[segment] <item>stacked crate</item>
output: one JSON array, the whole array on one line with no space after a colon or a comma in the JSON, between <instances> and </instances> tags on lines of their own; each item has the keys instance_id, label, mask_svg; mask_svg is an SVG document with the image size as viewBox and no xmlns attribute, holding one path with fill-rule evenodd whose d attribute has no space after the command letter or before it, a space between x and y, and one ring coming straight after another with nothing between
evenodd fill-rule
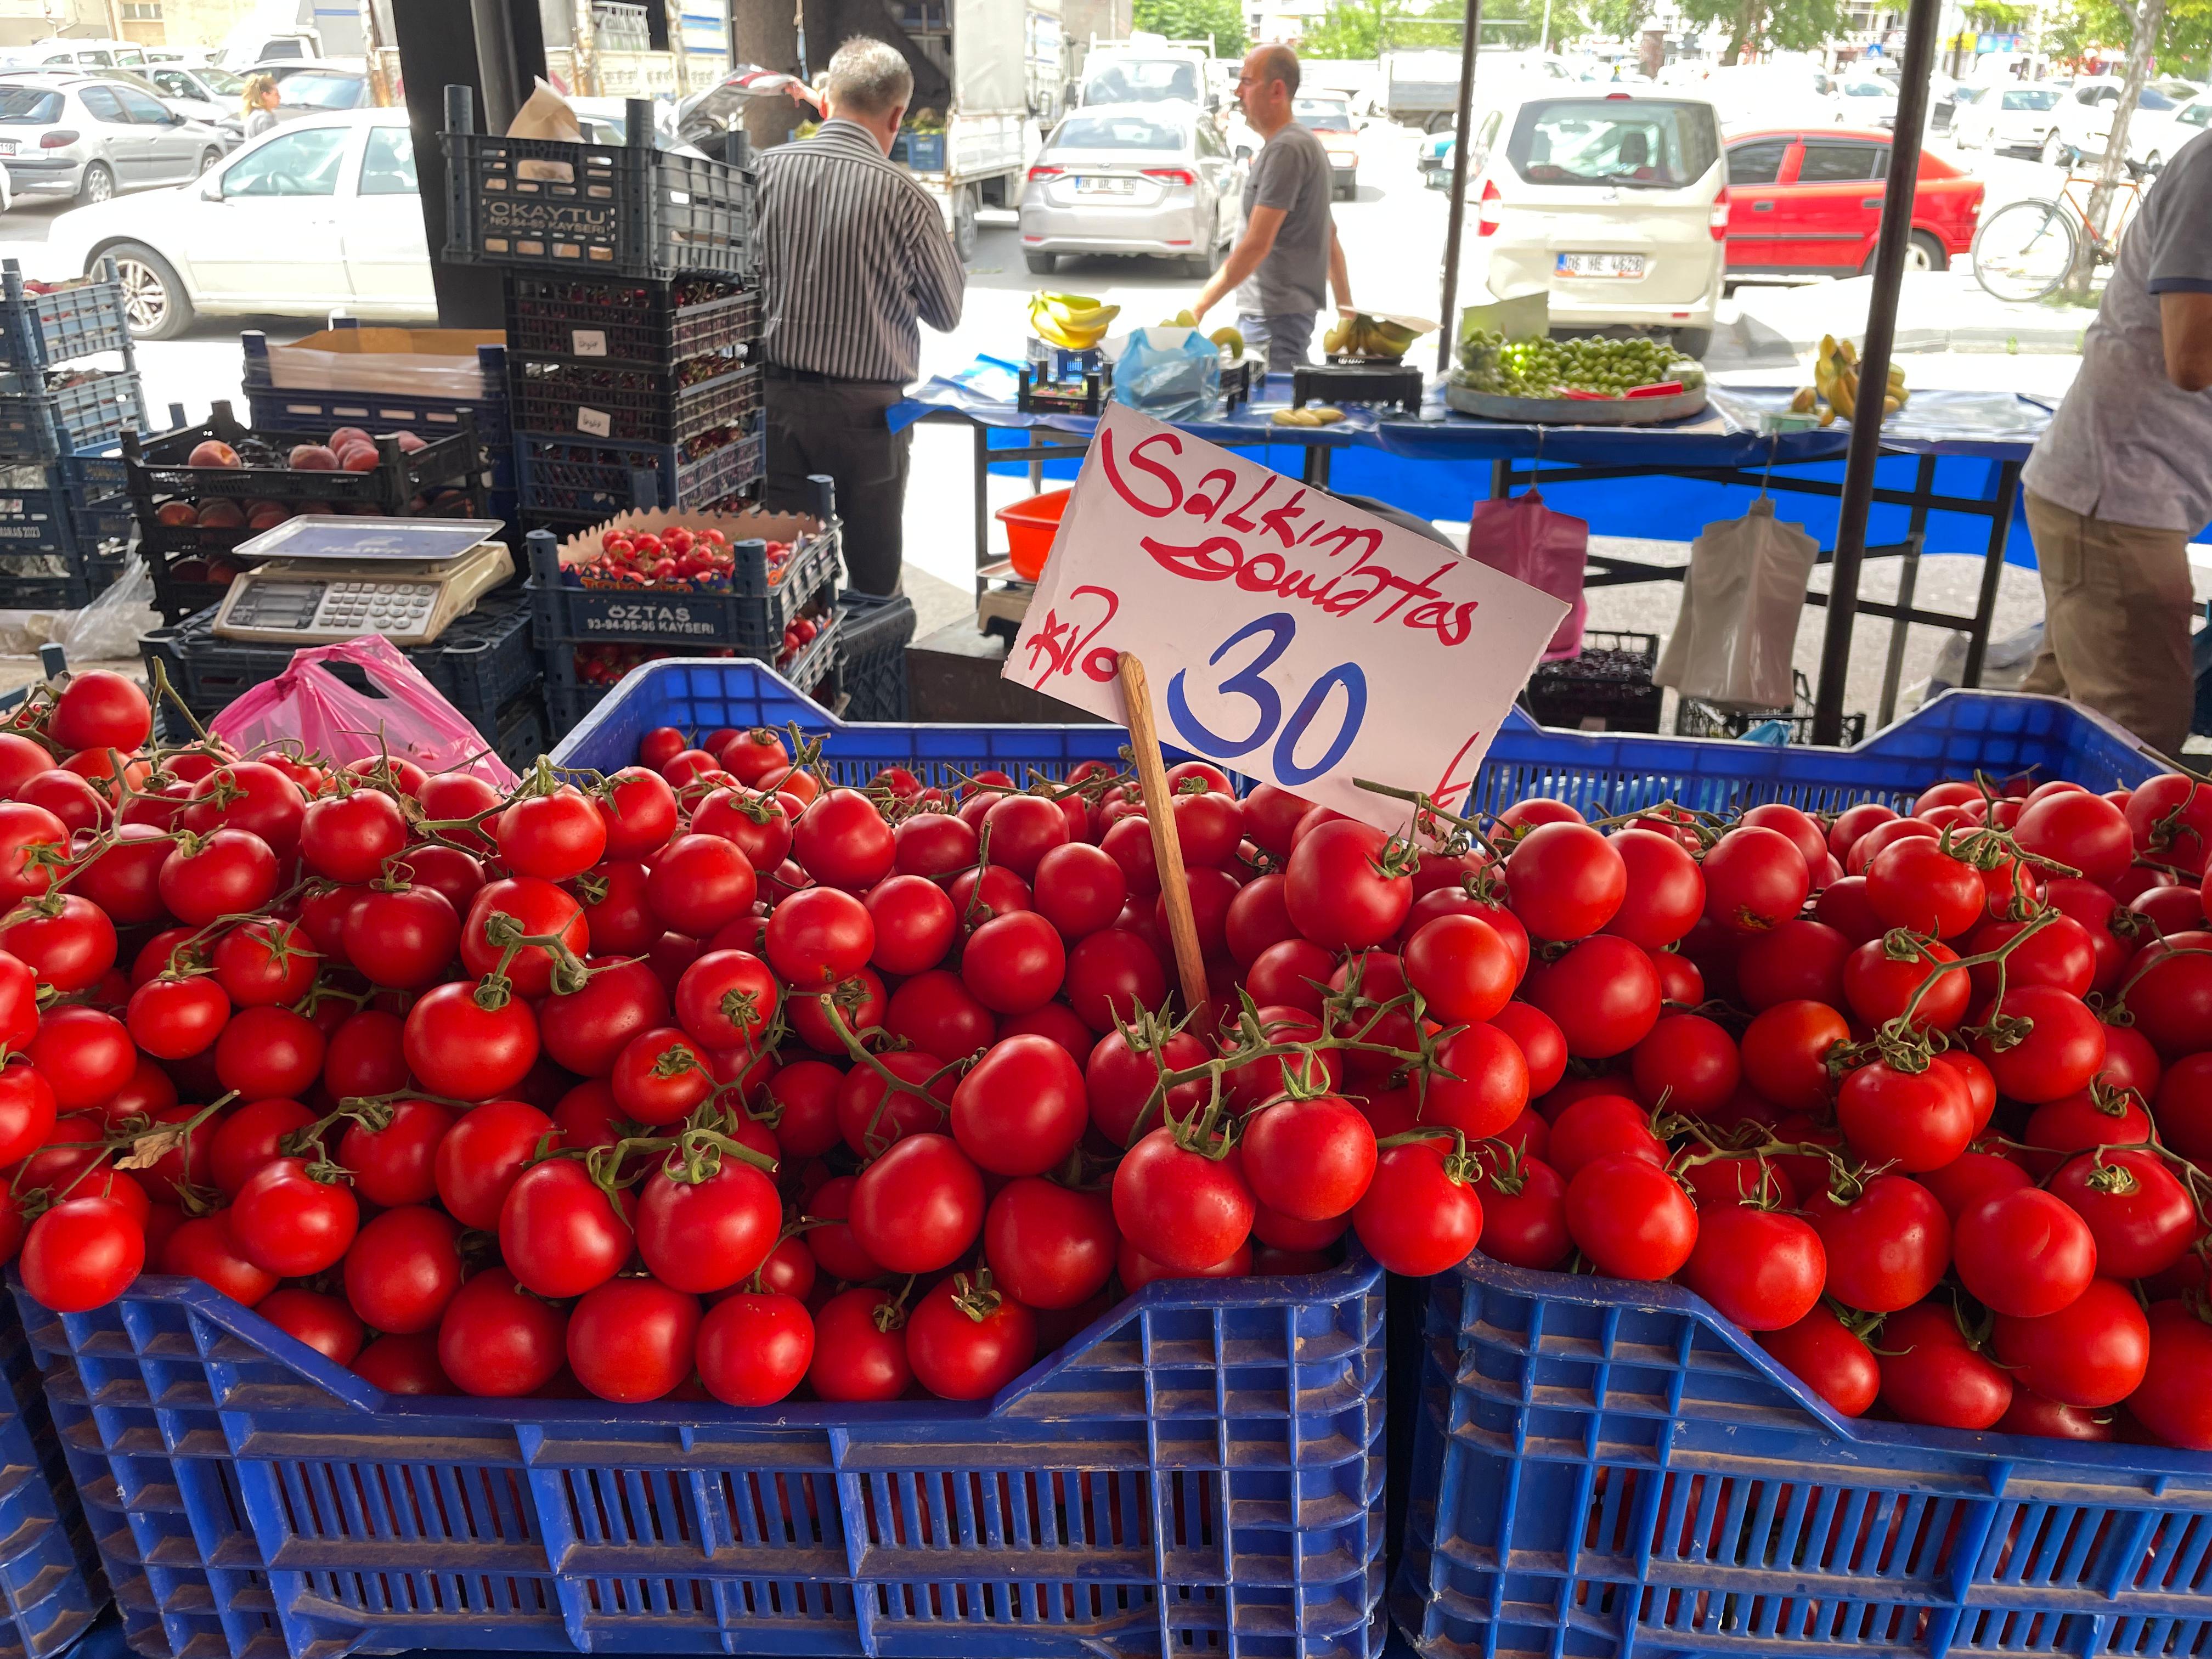
<instances>
[{"instance_id":1,"label":"stacked crate","mask_svg":"<svg viewBox=\"0 0 2212 1659\"><path fill-rule=\"evenodd\" d=\"M759 368L752 349L761 321L753 250L755 179L749 166L655 149L650 105L629 100L625 131L638 142L616 146L477 135L468 88L447 91L448 260L499 267L506 281L509 401L524 523L563 535L626 510L723 510L755 496L766 467Z\"/></svg>"},{"instance_id":2,"label":"stacked crate","mask_svg":"<svg viewBox=\"0 0 2212 1659\"><path fill-rule=\"evenodd\" d=\"M477 135L467 88L447 89L448 259L500 268L505 289L507 387L520 520L530 532L534 639L544 653L547 701L556 733L594 706L626 665L660 655L744 655L775 664L803 690L833 696L838 663L839 535L826 493L809 528L780 521L745 530L727 519L757 501L767 460L758 343L763 314L754 251L755 179L737 134L731 161L657 150L648 106L629 100L624 129L637 143L611 146ZM614 520L645 529L674 521L729 526L739 557L727 578L658 577L615 586L577 568ZM789 544L789 561L771 565L761 550L763 537ZM794 649L785 629L802 619L813 631Z\"/></svg>"},{"instance_id":3,"label":"stacked crate","mask_svg":"<svg viewBox=\"0 0 2212 1659\"><path fill-rule=\"evenodd\" d=\"M78 279L38 294L28 289L15 260L0 265L0 609L76 609L114 581L123 568L132 525L113 453L118 439L146 429L143 395L135 362L123 289L110 261L100 276ZM93 368L80 361L100 356L119 356L121 368Z\"/></svg>"}]
</instances>

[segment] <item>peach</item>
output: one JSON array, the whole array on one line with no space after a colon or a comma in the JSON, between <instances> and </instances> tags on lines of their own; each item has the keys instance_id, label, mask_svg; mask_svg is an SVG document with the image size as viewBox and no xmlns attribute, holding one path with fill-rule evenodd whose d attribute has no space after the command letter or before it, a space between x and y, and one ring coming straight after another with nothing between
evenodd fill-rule
<instances>
[{"instance_id":1,"label":"peach","mask_svg":"<svg viewBox=\"0 0 2212 1659\"><path fill-rule=\"evenodd\" d=\"M334 471L338 469L338 458L331 449L321 445L299 445L289 451L287 465L295 470Z\"/></svg>"},{"instance_id":2,"label":"peach","mask_svg":"<svg viewBox=\"0 0 2212 1659\"><path fill-rule=\"evenodd\" d=\"M246 514L237 501L226 499L217 499L202 503L198 508L198 523L202 528L242 528L247 521Z\"/></svg>"},{"instance_id":3,"label":"peach","mask_svg":"<svg viewBox=\"0 0 2212 1659\"><path fill-rule=\"evenodd\" d=\"M412 453L428 447L428 442L410 430L404 429L387 435L393 438L403 453Z\"/></svg>"},{"instance_id":4,"label":"peach","mask_svg":"<svg viewBox=\"0 0 2212 1659\"><path fill-rule=\"evenodd\" d=\"M340 452L352 443L367 444L373 447L374 441L367 430L356 427L348 426L334 429L327 441L327 447L336 452Z\"/></svg>"},{"instance_id":5,"label":"peach","mask_svg":"<svg viewBox=\"0 0 2212 1659\"><path fill-rule=\"evenodd\" d=\"M196 525L200 521L199 511L192 502L182 501L169 501L162 503L156 510L157 522L161 525L173 526L187 526Z\"/></svg>"},{"instance_id":6,"label":"peach","mask_svg":"<svg viewBox=\"0 0 2212 1659\"><path fill-rule=\"evenodd\" d=\"M247 527L257 532L271 529L286 521L291 515L289 508L273 504L258 509L248 518Z\"/></svg>"},{"instance_id":7,"label":"peach","mask_svg":"<svg viewBox=\"0 0 2212 1659\"><path fill-rule=\"evenodd\" d=\"M207 578L210 581L227 586L243 572L243 567L230 559L219 557L210 560L207 569Z\"/></svg>"},{"instance_id":8,"label":"peach","mask_svg":"<svg viewBox=\"0 0 2212 1659\"><path fill-rule=\"evenodd\" d=\"M187 459L187 465L196 467L240 468L242 463L238 453L228 444L211 440L202 442L192 450Z\"/></svg>"},{"instance_id":9,"label":"peach","mask_svg":"<svg viewBox=\"0 0 2212 1659\"><path fill-rule=\"evenodd\" d=\"M356 445L337 453L340 469L349 472L363 473L374 470L381 461L379 453L374 447Z\"/></svg>"}]
</instances>

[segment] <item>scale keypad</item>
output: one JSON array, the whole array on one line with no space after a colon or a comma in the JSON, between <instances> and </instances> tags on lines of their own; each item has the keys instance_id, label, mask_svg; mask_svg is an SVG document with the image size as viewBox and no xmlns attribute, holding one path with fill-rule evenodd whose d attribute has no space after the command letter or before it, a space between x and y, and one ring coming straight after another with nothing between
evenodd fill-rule
<instances>
[{"instance_id":1,"label":"scale keypad","mask_svg":"<svg viewBox=\"0 0 2212 1659\"><path fill-rule=\"evenodd\" d=\"M410 635L427 628L437 596L437 587L432 584L345 580L329 583L316 614L314 625L317 630L362 634Z\"/></svg>"}]
</instances>

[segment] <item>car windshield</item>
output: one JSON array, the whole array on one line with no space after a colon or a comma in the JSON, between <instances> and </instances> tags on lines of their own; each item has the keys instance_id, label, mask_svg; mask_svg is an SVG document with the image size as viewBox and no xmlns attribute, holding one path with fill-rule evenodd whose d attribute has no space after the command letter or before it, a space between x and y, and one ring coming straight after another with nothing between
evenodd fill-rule
<instances>
[{"instance_id":1,"label":"car windshield","mask_svg":"<svg viewBox=\"0 0 2212 1659\"><path fill-rule=\"evenodd\" d=\"M0 124L16 125L46 125L58 121L62 115L63 101L60 94L19 85L0 87Z\"/></svg>"},{"instance_id":2,"label":"car windshield","mask_svg":"<svg viewBox=\"0 0 2212 1659\"><path fill-rule=\"evenodd\" d=\"M1084 101L1091 104L1178 100L1197 103L1203 98L1198 70L1193 64L1179 60L1152 60L1121 58L1111 59L1086 78Z\"/></svg>"},{"instance_id":3,"label":"car windshield","mask_svg":"<svg viewBox=\"0 0 2212 1659\"><path fill-rule=\"evenodd\" d=\"M1522 107L1508 143L1507 155L1522 179L1532 184L1682 188L1692 184L1710 170L1719 158L1718 134L1710 106L1649 100L1604 99L1547 101Z\"/></svg>"},{"instance_id":4,"label":"car windshield","mask_svg":"<svg viewBox=\"0 0 2212 1659\"><path fill-rule=\"evenodd\" d=\"M1048 147L1054 149L1115 150L1182 152L1188 144L1188 130L1180 125L1136 115L1073 115L1063 122Z\"/></svg>"},{"instance_id":5,"label":"car windshield","mask_svg":"<svg viewBox=\"0 0 2212 1659\"><path fill-rule=\"evenodd\" d=\"M1843 89L1845 95L1856 98L1887 98L1894 96L1894 90L1887 82L1875 81L1848 83Z\"/></svg>"},{"instance_id":6,"label":"car windshield","mask_svg":"<svg viewBox=\"0 0 2212 1659\"><path fill-rule=\"evenodd\" d=\"M210 67L195 71L198 80L213 93L221 96L236 96L241 94L245 84L242 78L226 70Z\"/></svg>"},{"instance_id":7,"label":"car windshield","mask_svg":"<svg viewBox=\"0 0 2212 1659\"><path fill-rule=\"evenodd\" d=\"M2052 109L2058 103L2060 95L2057 91L2047 88L2024 88L2006 91L2001 99L2000 108L2003 110L2044 112Z\"/></svg>"},{"instance_id":8,"label":"car windshield","mask_svg":"<svg viewBox=\"0 0 2212 1659\"><path fill-rule=\"evenodd\" d=\"M1961 104L1975 104L1984 95L1987 88L1960 86L1955 89L1954 95L1955 100Z\"/></svg>"},{"instance_id":9,"label":"car windshield","mask_svg":"<svg viewBox=\"0 0 2212 1659\"><path fill-rule=\"evenodd\" d=\"M1354 129L1348 106L1340 101L1327 100L1299 99L1294 101L1293 114L1298 124L1310 130L1321 131L1352 132Z\"/></svg>"},{"instance_id":10,"label":"car windshield","mask_svg":"<svg viewBox=\"0 0 2212 1659\"><path fill-rule=\"evenodd\" d=\"M349 109L356 106L360 100L363 82L357 77L305 73L287 76L278 84L281 104L324 109Z\"/></svg>"},{"instance_id":11,"label":"car windshield","mask_svg":"<svg viewBox=\"0 0 2212 1659\"><path fill-rule=\"evenodd\" d=\"M2179 107L2175 101L2153 88L2147 86L2141 90L2139 103L2140 107L2155 111L2170 111Z\"/></svg>"}]
</instances>

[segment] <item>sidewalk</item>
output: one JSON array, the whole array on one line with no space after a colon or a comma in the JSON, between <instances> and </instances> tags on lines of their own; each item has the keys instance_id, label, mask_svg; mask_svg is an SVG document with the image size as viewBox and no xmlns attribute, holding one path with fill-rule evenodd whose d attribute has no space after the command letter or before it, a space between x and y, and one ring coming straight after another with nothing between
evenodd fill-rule
<instances>
[{"instance_id":1,"label":"sidewalk","mask_svg":"<svg viewBox=\"0 0 2212 1659\"><path fill-rule=\"evenodd\" d=\"M1902 353L1952 352L2076 356L2094 309L2048 301L2020 305L1999 301L1984 291L1963 263L1946 271L1906 274L1900 290L1896 349ZM1863 276L1793 287L1745 285L1735 291L1743 330L1762 343L1778 339L1799 354L1814 349L1823 333L1863 339L1873 280Z\"/></svg>"}]
</instances>

